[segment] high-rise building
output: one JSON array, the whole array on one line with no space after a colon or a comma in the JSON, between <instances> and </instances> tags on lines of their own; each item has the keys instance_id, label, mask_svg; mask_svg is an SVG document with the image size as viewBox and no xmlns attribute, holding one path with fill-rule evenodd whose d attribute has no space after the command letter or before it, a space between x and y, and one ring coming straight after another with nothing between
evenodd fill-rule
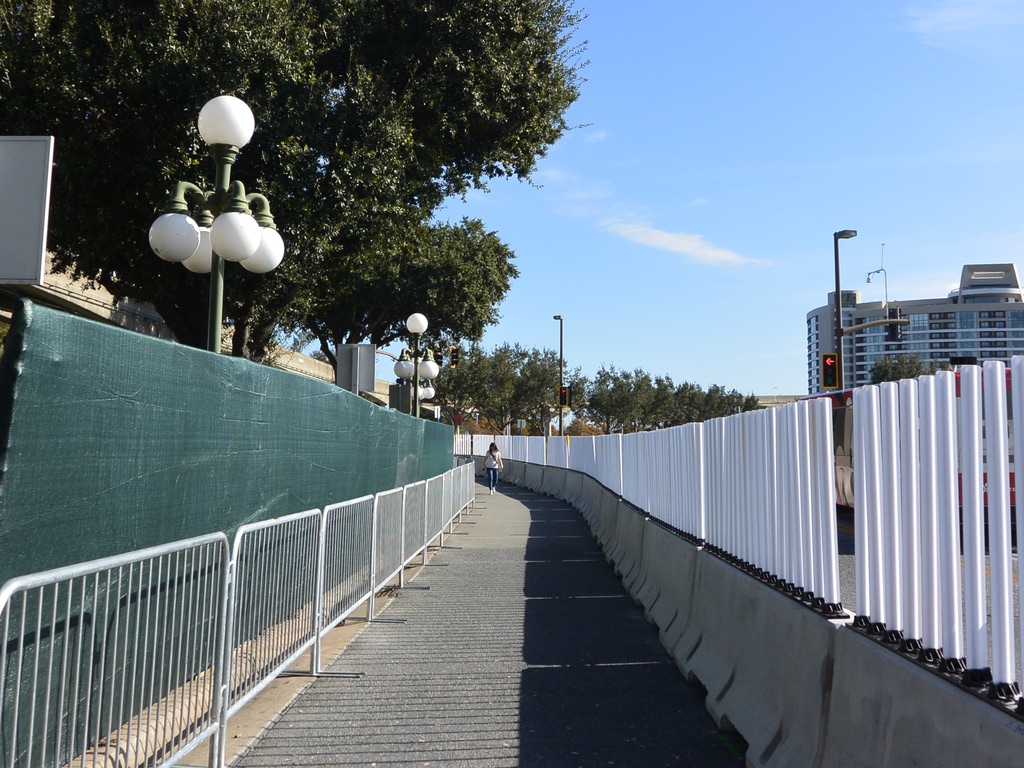
<instances>
[{"instance_id":1,"label":"high-rise building","mask_svg":"<svg viewBox=\"0 0 1024 768\"><path fill-rule=\"evenodd\" d=\"M842 361L844 389L869 384L873 367L882 358L915 354L926 364L953 365L991 360L1010 361L1011 356L1024 354L1024 294L1016 267L1012 264L982 264L963 266L959 287L944 298L901 300L861 303L859 291L842 291L842 322L844 329L872 321L901 317L910 320L908 325L879 325L844 334ZM821 354L835 352L835 295L831 291L827 304L807 313L807 349L808 393L821 393Z\"/></svg>"}]
</instances>

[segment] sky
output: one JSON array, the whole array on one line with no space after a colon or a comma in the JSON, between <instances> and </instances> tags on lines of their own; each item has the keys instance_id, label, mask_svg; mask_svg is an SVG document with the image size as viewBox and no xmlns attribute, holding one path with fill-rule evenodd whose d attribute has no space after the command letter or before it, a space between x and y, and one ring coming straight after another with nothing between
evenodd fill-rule
<instances>
[{"instance_id":1,"label":"sky","mask_svg":"<svg viewBox=\"0 0 1024 768\"><path fill-rule=\"evenodd\" d=\"M834 288L833 232L855 228L858 237L841 241L841 288L861 290L862 302L945 296L957 286L963 264L1014 262L1024 269L1024 0L861 0L855 3L746 0L576 0L586 17L573 39L586 45L581 96L566 115L572 128L539 161L532 185L503 179L446 206L440 219L479 218L515 252L519 275L499 309L501 318L481 340L486 350L506 342L558 351L560 313L564 318L565 363L591 377L606 366L759 395L806 394L806 317ZM885 269L868 285L867 272Z\"/></svg>"}]
</instances>

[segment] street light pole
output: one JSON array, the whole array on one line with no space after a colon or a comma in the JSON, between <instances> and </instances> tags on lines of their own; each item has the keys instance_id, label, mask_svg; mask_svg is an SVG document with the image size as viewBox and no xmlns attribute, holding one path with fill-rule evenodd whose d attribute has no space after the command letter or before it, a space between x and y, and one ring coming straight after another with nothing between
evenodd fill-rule
<instances>
[{"instance_id":1,"label":"street light pole","mask_svg":"<svg viewBox=\"0 0 1024 768\"><path fill-rule=\"evenodd\" d=\"M835 290L834 302L835 320L835 353L837 357L837 388L842 391L844 384L844 377L845 357L843 353L843 343L842 302L841 297L839 240L856 237L857 230L842 230L834 233Z\"/></svg>"},{"instance_id":2,"label":"street light pole","mask_svg":"<svg viewBox=\"0 0 1024 768\"><path fill-rule=\"evenodd\" d=\"M413 397L410 406L412 415L419 417L420 413L420 388L419 383L421 378L427 380L429 389L425 390L427 400L433 396L433 389L429 383L439 374L439 367L428 348L421 359L420 346L421 335L428 329L428 319L420 313L415 313L406 320L406 327L412 338L412 361L409 360L408 349L403 352L401 357L396 363L394 369L396 376L403 380L411 381L413 389Z\"/></svg>"},{"instance_id":3,"label":"street light pole","mask_svg":"<svg viewBox=\"0 0 1024 768\"><path fill-rule=\"evenodd\" d=\"M149 233L150 246L159 257L167 261L180 263L194 273L210 273L207 349L219 353L221 349L224 261L238 261L248 271L260 274L269 272L279 266L284 254L284 243L275 228L267 198L259 194L247 194L241 182L231 180L231 169L242 147L248 143L255 129L254 117L246 104L234 96L218 96L205 104L198 117L198 128L216 163L215 187L208 192L189 182L178 182Z\"/></svg>"},{"instance_id":4,"label":"street light pole","mask_svg":"<svg viewBox=\"0 0 1024 768\"><path fill-rule=\"evenodd\" d=\"M556 315L552 317L559 322L559 397L560 397L561 389L564 385L564 359L563 348L564 337L563 333L564 329L564 318L560 315ZM563 415L564 411L560 398L559 400L559 437L564 436L563 425Z\"/></svg>"}]
</instances>

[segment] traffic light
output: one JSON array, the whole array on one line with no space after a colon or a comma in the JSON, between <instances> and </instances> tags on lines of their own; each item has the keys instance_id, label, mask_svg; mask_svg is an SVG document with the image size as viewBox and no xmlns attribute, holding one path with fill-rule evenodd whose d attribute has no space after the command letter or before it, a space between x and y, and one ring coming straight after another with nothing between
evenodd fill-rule
<instances>
[{"instance_id":1,"label":"traffic light","mask_svg":"<svg viewBox=\"0 0 1024 768\"><path fill-rule=\"evenodd\" d=\"M456 369L460 360L460 349L458 345L451 345L449 348L449 369Z\"/></svg>"},{"instance_id":2,"label":"traffic light","mask_svg":"<svg viewBox=\"0 0 1024 768\"><path fill-rule=\"evenodd\" d=\"M571 407L571 393L572 395L571 386L564 386L564 385L559 388L559 407Z\"/></svg>"},{"instance_id":3,"label":"traffic light","mask_svg":"<svg viewBox=\"0 0 1024 768\"><path fill-rule=\"evenodd\" d=\"M887 342L898 342L902 341L902 333L903 325L893 323L887 325ZM902 315L899 307L889 307L887 310L887 319L892 320L896 320L901 319Z\"/></svg>"},{"instance_id":4,"label":"traffic light","mask_svg":"<svg viewBox=\"0 0 1024 768\"><path fill-rule=\"evenodd\" d=\"M835 353L823 353L821 356L821 364L822 388L827 389L837 389L839 380L838 357Z\"/></svg>"}]
</instances>

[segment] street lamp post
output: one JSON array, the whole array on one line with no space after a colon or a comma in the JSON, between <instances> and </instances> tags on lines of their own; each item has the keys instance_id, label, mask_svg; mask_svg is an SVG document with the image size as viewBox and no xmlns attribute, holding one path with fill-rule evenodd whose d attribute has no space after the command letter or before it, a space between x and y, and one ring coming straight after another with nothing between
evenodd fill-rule
<instances>
[{"instance_id":1,"label":"street lamp post","mask_svg":"<svg viewBox=\"0 0 1024 768\"><path fill-rule=\"evenodd\" d=\"M843 337L842 310L840 275L840 269L839 240L856 237L857 230L842 230L834 233L835 288L834 306L835 314L835 353L837 357L837 387L840 391L843 387L845 360L842 343Z\"/></svg>"},{"instance_id":2,"label":"street lamp post","mask_svg":"<svg viewBox=\"0 0 1024 768\"><path fill-rule=\"evenodd\" d=\"M410 412L418 418L420 413L420 379L427 380L427 386L422 390L427 400L434 396L434 390L430 383L439 374L439 366L433 358L433 353L428 348L421 357L420 343L421 337L428 327L428 319L420 313L415 313L406 320L406 326L412 338L412 349L403 351L402 356L393 368L397 378L411 381L413 388L413 397Z\"/></svg>"},{"instance_id":3,"label":"street lamp post","mask_svg":"<svg viewBox=\"0 0 1024 768\"><path fill-rule=\"evenodd\" d=\"M234 96L218 96L205 104L198 117L198 128L216 163L215 189L206 191L189 182L178 182L149 232L149 242L153 251L164 260L181 263L192 272L211 275L208 320L207 349L220 353L223 306L224 261L236 261L251 273L268 273L279 265L284 255L284 242L275 227L267 198L260 194L247 194L241 181L231 181L231 169L242 147L250 141L255 128L253 113L244 102Z\"/></svg>"},{"instance_id":4,"label":"street lamp post","mask_svg":"<svg viewBox=\"0 0 1024 768\"><path fill-rule=\"evenodd\" d=\"M561 389L564 385L564 364L563 345L564 337L563 333L564 329L564 318L560 315L554 315L553 319L559 321L559 396L560 398ZM560 399L559 401L559 436L563 437L563 418L564 410Z\"/></svg>"},{"instance_id":5,"label":"street lamp post","mask_svg":"<svg viewBox=\"0 0 1024 768\"><path fill-rule=\"evenodd\" d=\"M881 245L881 259L880 268L867 273L866 281L868 284L872 283L872 276L880 273L883 274L885 303L887 308L888 303L887 280L887 274L884 268L884 242Z\"/></svg>"}]
</instances>

